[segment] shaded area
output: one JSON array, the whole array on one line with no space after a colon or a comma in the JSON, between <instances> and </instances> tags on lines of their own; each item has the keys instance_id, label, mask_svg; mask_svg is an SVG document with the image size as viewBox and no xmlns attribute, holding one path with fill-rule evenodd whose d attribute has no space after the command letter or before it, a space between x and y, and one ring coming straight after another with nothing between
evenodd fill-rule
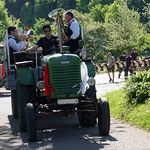
<instances>
[{"instance_id":1,"label":"shaded area","mask_svg":"<svg viewBox=\"0 0 150 150\"><path fill-rule=\"evenodd\" d=\"M83 128L78 125L77 117L75 114L73 118L66 118L53 115L54 116L45 116L41 118L40 119L38 123L38 128L42 128L41 129L50 127L49 128L51 129L38 130L38 138L37 142L29 143L28 142L28 138L27 133L26 133L21 132L20 134L18 120L14 119L10 114L8 117L11 128L11 129L7 128L5 129L5 133L7 137L10 137L8 139L4 139L2 144L0 145L3 145L2 149L8 149L12 148L17 149L26 149L24 148L31 149L38 149L38 148L58 150L63 149L68 150L87 149L91 150L92 149L97 150L103 148L107 145L110 145L110 142L117 141L117 139L116 139L110 135L108 136L103 137L99 136L97 126L93 127ZM20 142L21 141L20 145L14 145L17 138L21 138ZM12 143L10 144L4 144L6 143Z\"/></svg>"},{"instance_id":2,"label":"shaded area","mask_svg":"<svg viewBox=\"0 0 150 150\"><path fill-rule=\"evenodd\" d=\"M19 150L25 148L21 141L19 142L18 143L19 134L15 133L16 134L15 136L13 135L11 130L9 126L7 125L5 126L0 126L0 149L5 150L11 149L12 150Z\"/></svg>"},{"instance_id":3,"label":"shaded area","mask_svg":"<svg viewBox=\"0 0 150 150\"><path fill-rule=\"evenodd\" d=\"M117 141L116 139L111 136L102 137L97 134L97 127L87 128L71 127L69 128L59 128L51 130L44 130L42 133L41 131L38 133L39 141L38 143L29 143L29 148L37 148L43 146L45 146L49 149L58 150L63 149L68 150L87 149L91 150L92 149L96 150L103 148L107 145L109 145L109 141ZM50 146L46 146L47 144Z\"/></svg>"}]
</instances>

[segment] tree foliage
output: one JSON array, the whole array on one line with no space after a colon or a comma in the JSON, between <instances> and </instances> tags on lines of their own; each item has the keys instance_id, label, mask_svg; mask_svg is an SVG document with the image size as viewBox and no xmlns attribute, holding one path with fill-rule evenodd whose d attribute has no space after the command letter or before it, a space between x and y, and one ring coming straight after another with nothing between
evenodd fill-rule
<instances>
[{"instance_id":1,"label":"tree foliage","mask_svg":"<svg viewBox=\"0 0 150 150\"><path fill-rule=\"evenodd\" d=\"M21 17L20 18L22 22L23 25L30 25L34 24L34 17L33 12L33 8L30 2L26 2L24 6L22 8L20 13ZM30 16L31 17L26 17L26 16Z\"/></svg>"},{"instance_id":2,"label":"tree foliage","mask_svg":"<svg viewBox=\"0 0 150 150\"><path fill-rule=\"evenodd\" d=\"M47 20L43 18L38 18L40 19L36 19L35 22L36 22L33 27L34 29L35 36L36 35L41 35L42 31L42 28L44 24L49 24L51 23Z\"/></svg>"},{"instance_id":3,"label":"tree foliage","mask_svg":"<svg viewBox=\"0 0 150 150\"><path fill-rule=\"evenodd\" d=\"M145 23L149 20L148 19L147 17L143 15L145 11L144 8L149 2L150 5L150 1L148 0L128 0L128 3L129 9L133 9L139 12L141 21L144 23Z\"/></svg>"},{"instance_id":4,"label":"tree foliage","mask_svg":"<svg viewBox=\"0 0 150 150\"><path fill-rule=\"evenodd\" d=\"M144 15L148 20L145 25L145 27L148 33L150 33L150 3L148 4L144 7L145 12Z\"/></svg>"},{"instance_id":5,"label":"tree foliage","mask_svg":"<svg viewBox=\"0 0 150 150\"><path fill-rule=\"evenodd\" d=\"M8 15L13 14L16 18L20 18L21 25L33 24L35 36L41 35L42 31L41 31L43 24L47 23L51 24L52 29L56 35L57 29L56 31L57 25L51 22L50 18L48 18L48 13L54 9L60 7L64 8L66 10L75 8L77 10L73 10L74 15L78 20L84 30L84 36L85 46L88 50L88 54L96 61L100 61L105 59L104 55L110 50L116 55L120 54L123 50L129 50L135 47L139 50L145 49L150 47L150 12L150 4L148 4L148 0L144 0L147 4L142 0L138 0L136 4L136 0L4 0L0 1L0 31L2 31L0 35L1 39L3 36L3 32L8 25L18 24L18 20L13 17ZM146 23L144 20L144 26L141 22L141 17L143 14L146 19ZM5 5L8 9L8 13L5 7ZM138 8L140 4L140 10Z\"/></svg>"},{"instance_id":6,"label":"tree foliage","mask_svg":"<svg viewBox=\"0 0 150 150\"><path fill-rule=\"evenodd\" d=\"M107 11L109 6L108 5L104 5L98 4L94 6L90 9L90 12L91 16L94 20L95 21L100 22L104 22L105 18L105 15Z\"/></svg>"},{"instance_id":7,"label":"tree foliage","mask_svg":"<svg viewBox=\"0 0 150 150\"><path fill-rule=\"evenodd\" d=\"M142 26L142 25L140 22L140 17L138 13L136 11L128 9L127 3L122 0L117 0L119 1L116 1L110 6L108 12L107 10L105 21L105 25L109 34L109 41L107 47L110 50L114 51L121 52L125 50L130 50L134 47L138 48L139 50L142 46L144 42L144 32Z\"/></svg>"},{"instance_id":8,"label":"tree foliage","mask_svg":"<svg viewBox=\"0 0 150 150\"><path fill-rule=\"evenodd\" d=\"M88 5L90 1L91 0L77 0L77 10L81 12L85 12L85 13L89 12Z\"/></svg>"},{"instance_id":9,"label":"tree foliage","mask_svg":"<svg viewBox=\"0 0 150 150\"><path fill-rule=\"evenodd\" d=\"M12 16L8 16L8 12L6 8L5 7L5 2L4 1L0 1L0 41L2 41L4 37L4 33L6 29L9 25L13 25L18 26L19 22L20 21L16 19Z\"/></svg>"},{"instance_id":10,"label":"tree foliage","mask_svg":"<svg viewBox=\"0 0 150 150\"><path fill-rule=\"evenodd\" d=\"M84 46L87 50L87 53L89 57L93 57L91 58L96 62L100 62L105 59L104 56L105 58L104 54L106 49L108 35L107 35L105 27L101 23L97 22L96 22L91 18L89 14L84 13L84 14L74 10L73 12L75 15L77 19L80 23L83 31Z\"/></svg>"}]
</instances>

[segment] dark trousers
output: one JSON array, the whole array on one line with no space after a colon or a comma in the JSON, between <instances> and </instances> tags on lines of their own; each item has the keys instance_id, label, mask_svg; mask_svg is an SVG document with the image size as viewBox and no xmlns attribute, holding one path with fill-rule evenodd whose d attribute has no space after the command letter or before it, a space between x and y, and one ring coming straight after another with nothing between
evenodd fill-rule
<instances>
[{"instance_id":1,"label":"dark trousers","mask_svg":"<svg viewBox=\"0 0 150 150\"><path fill-rule=\"evenodd\" d=\"M69 49L70 53L76 53L76 52L79 48L78 41L76 40L69 40L68 42L64 43L65 46L69 46Z\"/></svg>"},{"instance_id":2,"label":"dark trousers","mask_svg":"<svg viewBox=\"0 0 150 150\"><path fill-rule=\"evenodd\" d=\"M134 69L130 68L130 66L126 66L124 70L124 75L126 80L128 77L128 73L129 71L131 76L133 74L133 70Z\"/></svg>"}]
</instances>

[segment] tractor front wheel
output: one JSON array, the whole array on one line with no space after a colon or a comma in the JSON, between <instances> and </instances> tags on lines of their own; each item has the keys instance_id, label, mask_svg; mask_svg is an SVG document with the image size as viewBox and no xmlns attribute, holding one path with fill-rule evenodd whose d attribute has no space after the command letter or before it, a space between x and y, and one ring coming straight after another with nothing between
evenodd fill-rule
<instances>
[{"instance_id":1,"label":"tractor front wheel","mask_svg":"<svg viewBox=\"0 0 150 150\"><path fill-rule=\"evenodd\" d=\"M99 100L101 101L97 103L97 107L98 111L97 109L98 124L99 134L103 136L105 136L109 135L110 125L110 114L109 103L105 100Z\"/></svg>"}]
</instances>

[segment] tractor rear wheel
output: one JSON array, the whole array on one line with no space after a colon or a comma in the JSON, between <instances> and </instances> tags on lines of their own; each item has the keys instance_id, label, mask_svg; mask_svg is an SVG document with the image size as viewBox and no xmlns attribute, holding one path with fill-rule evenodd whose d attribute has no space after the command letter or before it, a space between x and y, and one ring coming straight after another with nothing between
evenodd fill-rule
<instances>
[{"instance_id":1,"label":"tractor rear wheel","mask_svg":"<svg viewBox=\"0 0 150 150\"><path fill-rule=\"evenodd\" d=\"M14 118L18 118L18 108L17 95L17 91L15 90L11 90L11 102L12 114Z\"/></svg>"},{"instance_id":2,"label":"tractor rear wheel","mask_svg":"<svg viewBox=\"0 0 150 150\"><path fill-rule=\"evenodd\" d=\"M18 99L19 97L18 101L19 101L18 105L19 103L19 114L18 112L19 116L19 120L20 130L24 132L28 131L27 130L27 119L25 108L27 103L31 102L33 98L34 92L35 94L34 90L34 86L30 85L24 85L19 83L18 86L19 91L18 89L19 94Z\"/></svg>"},{"instance_id":3,"label":"tractor rear wheel","mask_svg":"<svg viewBox=\"0 0 150 150\"><path fill-rule=\"evenodd\" d=\"M32 103L28 103L27 105L26 103L26 107L27 119L27 129L30 143L31 142L35 142L37 139L37 115L34 107Z\"/></svg>"}]
</instances>

